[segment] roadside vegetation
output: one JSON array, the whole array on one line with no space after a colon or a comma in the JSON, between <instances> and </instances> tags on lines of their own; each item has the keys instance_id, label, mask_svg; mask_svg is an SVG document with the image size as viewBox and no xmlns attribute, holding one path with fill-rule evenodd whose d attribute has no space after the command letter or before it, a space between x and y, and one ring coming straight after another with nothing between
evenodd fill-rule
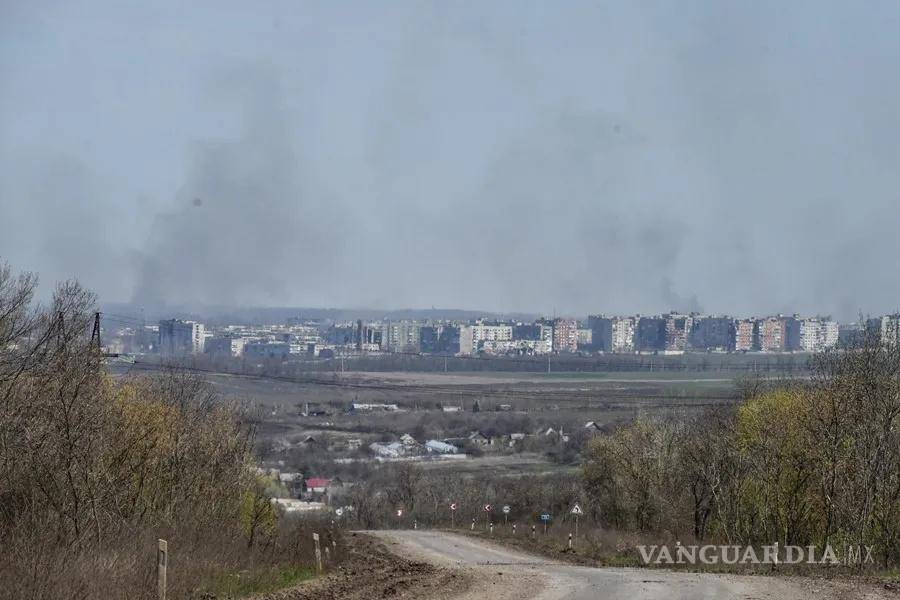
<instances>
[{"instance_id":1,"label":"roadside vegetation","mask_svg":"<svg viewBox=\"0 0 900 600\"><path fill-rule=\"evenodd\" d=\"M900 348L883 346L875 336L867 336L853 351L827 353L814 357L812 380L775 386L753 381L744 386L745 398L735 410L719 410L687 421L665 420L641 420L588 444L584 466L584 485L591 512L612 528L642 532L661 532L732 544L831 545L835 547L873 546L882 566L896 565L900 559Z\"/></svg>"},{"instance_id":2,"label":"roadside vegetation","mask_svg":"<svg viewBox=\"0 0 900 600\"><path fill-rule=\"evenodd\" d=\"M148 377L110 377L104 368L99 348L89 342L95 298L73 281L58 285L49 307L35 305L36 278L29 274L16 275L0 262L0 539L4 545L0 565L0 598L156 598L156 538L169 540L169 598L237 596L308 578L314 566L310 524L301 525L279 517L273 509L252 462L253 430L243 419L239 407L221 400L201 379L175 370ZM326 545L332 541L320 528Z\"/></svg>"}]
</instances>

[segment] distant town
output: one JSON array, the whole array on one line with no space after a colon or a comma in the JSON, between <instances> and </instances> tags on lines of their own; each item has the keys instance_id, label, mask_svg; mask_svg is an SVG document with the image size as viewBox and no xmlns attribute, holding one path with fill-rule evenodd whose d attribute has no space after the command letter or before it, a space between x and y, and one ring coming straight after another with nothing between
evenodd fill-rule
<instances>
[{"instance_id":1,"label":"distant town","mask_svg":"<svg viewBox=\"0 0 900 600\"><path fill-rule=\"evenodd\" d=\"M900 313L869 319L864 323L841 324L827 317L775 316L743 318L673 312L655 316L619 316L593 315L584 320L568 318L538 319L532 322L494 321L485 319L461 320L420 320L334 321L327 319L290 318L282 324L208 326L194 320L166 319L150 326L132 317L105 317L106 347L113 352L180 357L199 354L264 359L288 359L296 356L328 358L343 356L389 354L426 354L450 356L534 356L556 354L651 354L674 355L686 353L811 353L849 346L866 329L880 335L884 343L896 343L900 336Z\"/></svg>"}]
</instances>

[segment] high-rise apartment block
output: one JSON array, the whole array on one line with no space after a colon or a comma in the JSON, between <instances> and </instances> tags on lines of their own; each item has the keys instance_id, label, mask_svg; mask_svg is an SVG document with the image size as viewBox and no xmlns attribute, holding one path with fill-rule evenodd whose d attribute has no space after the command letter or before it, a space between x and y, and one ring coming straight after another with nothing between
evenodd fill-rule
<instances>
[{"instance_id":1,"label":"high-rise apartment block","mask_svg":"<svg viewBox=\"0 0 900 600\"><path fill-rule=\"evenodd\" d=\"M204 325L193 321L185 321L177 319L159 321L159 353L164 356L175 357L202 353L204 349L205 337L205 330Z\"/></svg>"},{"instance_id":2,"label":"high-rise apartment block","mask_svg":"<svg viewBox=\"0 0 900 600\"><path fill-rule=\"evenodd\" d=\"M576 320L558 318L553 321L552 326L553 343L552 346L554 352L576 352L578 349L578 325Z\"/></svg>"},{"instance_id":3,"label":"high-rise apartment block","mask_svg":"<svg viewBox=\"0 0 900 600\"><path fill-rule=\"evenodd\" d=\"M695 315L692 321L692 327L688 340L688 344L691 349L699 351L730 351L734 349L735 332L734 327L734 318L722 316L699 316Z\"/></svg>"},{"instance_id":4,"label":"high-rise apartment block","mask_svg":"<svg viewBox=\"0 0 900 600\"><path fill-rule=\"evenodd\" d=\"M513 326L505 324L487 324L483 322L478 322L473 325L465 325L460 328L460 353L466 355L475 354L480 348L482 342L489 341L496 342L511 341L513 338Z\"/></svg>"},{"instance_id":5,"label":"high-rise apartment block","mask_svg":"<svg viewBox=\"0 0 900 600\"><path fill-rule=\"evenodd\" d=\"M759 320L757 324L758 330L758 349L764 352L781 352L785 350L785 319L781 317L768 317Z\"/></svg>"},{"instance_id":6,"label":"high-rise apartment block","mask_svg":"<svg viewBox=\"0 0 900 600\"><path fill-rule=\"evenodd\" d=\"M688 346L688 339L692 326L693 318L688 315L680 315L675 313L671 313L665 317L665 329L664 350L668 352L684 352Z\"/></svg>"},{"instance_id":7,"label":"high-rise apartment block","mask_svg":"<svg viewBox=\"0 0 900 600\"><path fill-rule=\"evenodd\" d=\"M743 352L751 351L755 349L756 341L756 319L737 319L734 324L735 330L735 343L734 347L736 351Z\"/></svg>"}]
</instances>

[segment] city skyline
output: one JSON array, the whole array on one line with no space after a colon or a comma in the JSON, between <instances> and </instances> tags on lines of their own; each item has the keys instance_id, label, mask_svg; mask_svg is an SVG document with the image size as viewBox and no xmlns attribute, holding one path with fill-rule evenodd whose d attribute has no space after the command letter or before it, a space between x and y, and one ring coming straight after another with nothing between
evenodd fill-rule
<instances>
[{"instance_id":1,"label":"city skyline","mask_svg":"<svg viewBox=\"0 0 900 600\"><path fill-rule=\"evenodd\" d=\"M156 354L170 358L183 358L190 355L239 356L285 360L301 360L305 357L324 357L393 354L430 354L461 357L477 355L512 356L534 356L556 354L623 354L746 353L813 353L854 347L867 335L877 335L883 344L894 346L900 338L900 313L870 318L861 324L841 324L830 318L776 315L753 317L671 313L659 315L591 315L586 321L572 318L536 319L531 321L478 318L470 319L414 319L340 320L294 317L282 323L207 325L194 320L173 318L160 320L157 326L121 315L107 316L106 332L113 331L111 346L120 354Z\"/></svg>"}]
</instances>

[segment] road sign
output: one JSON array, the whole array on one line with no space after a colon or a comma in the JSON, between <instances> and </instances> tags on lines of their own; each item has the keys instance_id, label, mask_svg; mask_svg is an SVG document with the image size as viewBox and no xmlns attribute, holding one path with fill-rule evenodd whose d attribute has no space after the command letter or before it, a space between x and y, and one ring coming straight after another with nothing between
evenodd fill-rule
<instances>
[{"instance_id":1,"label":"road sign","mask_svg":"<svg viewBox=\"0 0 900 600\"><path fill-rule=\"evenodd\" d=\"M343 508L339 507L340 508L335 509L335 515L339 517L343 515Z\"/></svg>"},{"instance_id":2,"label":"road sign","mask_svg":"<svg viewBox=\"0 0 900 600\"><path fill-rule=\"evenodd\" d=\"M457 509L457 504L454 502L449 505L449 509L452 511L456 511Z\"/></svg>"},{"instance_id":3,"label":"road sign","mask_svg":"<svg viewBox=\"0 0 900 600\"><path fill-rule=\"evenodd\" d=\"M483 507L484 512L491 512L492 508L493 508L491 504L485 504Z\"/></svg>"},{"instance_id":4,"label":"road sign","mask_svg":"<svg viewBox=\"0 0 900 600\"><path fill-rule=\"evenodd\" d=\"M544 522L549 522L551 519L551 515L548 513L542 513L540 516L540 520Z\"/></svg>"},{"instance_id":5,"label":"road sign","mask_svg":"<svg viewBox=\"0 0 900 600\"><path fill-rule=\"evenodd\" d=\"M402 517L403 513L403 509L397 509L396 514L397 517Z\"/></svg>"},{"instance_id":6,"label":"road sign","mask_svg":"<svg viewBox=\"0 0 900 600\"><path fill-rule=\"evenodd\" d=\"M505 514L509 514L511 509L509 505L504 505L502 508L502 512Z\"/></svg>"},{"instance_id":7,"label":"road sign","mask_svg":"<svg viewBox=\"0 0 900 600\"><path fill-rule=\"evenodd\" d=\"M571 514L574 515L575 521L575 536L577 539L578 529L578 517L584 514L583 511L578 503L576 503L571 510ZM569 547L571 547L571 536L569 542Z\"/></svg>"}]
</instances>

